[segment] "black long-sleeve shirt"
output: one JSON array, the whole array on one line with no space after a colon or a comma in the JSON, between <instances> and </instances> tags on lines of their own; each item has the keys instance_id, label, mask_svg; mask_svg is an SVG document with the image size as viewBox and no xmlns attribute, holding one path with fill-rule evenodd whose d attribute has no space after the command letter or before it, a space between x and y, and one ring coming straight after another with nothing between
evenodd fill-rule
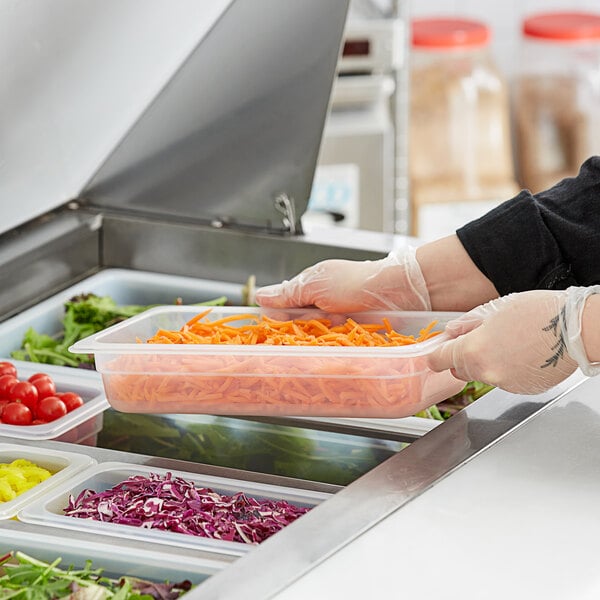
<instances>
[{"instance_id":1,"label":"black long-sleeve shirt","mask_svg":"<svg viewBox=\"0 0 600 600\"><path fill-rule=\"evenodd\" d=\"M482 217L467 224L457 231L458 237L475 264L493 282L500 295L534 289L564 289L572 285L586 286L600 284L600 155L585 161L576 177L566 179L548 190L534 195L526 190L492 210Z\"/></svg>"}]
</instances>

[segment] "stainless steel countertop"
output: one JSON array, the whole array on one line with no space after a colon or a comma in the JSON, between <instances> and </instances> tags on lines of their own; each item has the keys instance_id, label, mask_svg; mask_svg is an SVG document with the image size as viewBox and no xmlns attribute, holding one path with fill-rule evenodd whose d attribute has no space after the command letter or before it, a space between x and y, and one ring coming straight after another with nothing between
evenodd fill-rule
<instances>
[{"instance_id":1,"label":"stainless steel countertop","mask_svg":"<svg viewBox=\"0 0 600 600\"><path fill-rule=\"evenodd\" d=\"M600 594L600 571L597 564L600 523L598 504L600 500L600 423L599 380L586 380L519 426L410 503L381 522L278 595L278 600L314 598L368 598L374 581L384 597L467 599L543 598L547 600L572 598L598 598Z\"/></svg>"},{"instance_id":2,"label":"stainless steel countertop","mask_svg":"<svg viewBox=\"0 0 600 600\"><path fill-rule=\"evenodd\" d=\"M579 372L552 390L538 396L518 396L495 390L305 515L302 519L203 584L189 598L314 598L363 598L373 591L373 581L386 598L398 592L417 598L512 598L515 584L528 592L522 597L539 597L534 590L543 590L544 597L566 598L565 591L555 584L561 572L570 574L563 585L600 585L600 576L592 568L594 541L600 531L600 519L585 529L595 512L600 493L596 455L600 449L597 420L600 408L594 406L599 381L587 380ZM568 559L568 566L558 567L567 557L552 541L556 530L563 549L571 531L576 532L572 539L585 542L577 552L578 560ZM552 554L554 578L540 578L548 554ZM580 564L588 564L586 583L581 583ZM271 568L261 577L252 576L266 565ZM502 579L503 570L512 574Z\"/></svg>"}]
</instances>

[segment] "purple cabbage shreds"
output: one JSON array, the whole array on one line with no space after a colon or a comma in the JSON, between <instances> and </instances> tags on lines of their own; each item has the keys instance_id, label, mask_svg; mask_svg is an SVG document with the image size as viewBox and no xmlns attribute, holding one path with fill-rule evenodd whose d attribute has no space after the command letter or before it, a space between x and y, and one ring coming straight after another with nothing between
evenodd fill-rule
<instances>
[{"instance_id":1,"label":"purple cabbage shreds","mask_svg":"<svg viewBox=\"0 0 600 600\"><path fill-rule=\"evenodd\" d=\"M283 500L267 500L248 497L242 491L230 496L220 494L208 488L196 488L193 483L168 473L164 476L152 473L148 477L139 475L133 476L109 489L100 493L86 488L76 498L70 494L68 505L64 510L65 515L73 517L187 534L216 539L253 544L259 544L307 512L309 508L296 506Z\"/></svg>"}]
</instances>

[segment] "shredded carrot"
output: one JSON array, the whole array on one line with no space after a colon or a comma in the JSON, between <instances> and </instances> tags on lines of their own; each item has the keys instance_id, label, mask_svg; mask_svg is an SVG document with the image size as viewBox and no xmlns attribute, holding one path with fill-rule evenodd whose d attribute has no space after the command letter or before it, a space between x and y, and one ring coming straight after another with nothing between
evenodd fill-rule
<instances>
[{"instance_id":1,"label":"shredded carrot","mask_svg":"<svg viewBox=\"0 0 600 600\"><path fill-rule=\"evenodd\" d=\"M165 353L157 347L156 352L123 354L113 358L103 365L103 378L108 399L115 408L129 412L230 414L245 415L366 416L393 417L407 416L421 410L425 389L430 378L440 377L428 371L425 356L386 352L385 358L374 353L345 355L346 347L397 347L417 344L438 334L434 320L416 335L406 335L394 330L386 318L380 323L359 323L349 318L338 326L326 319L279 321L268 317L242 314L208 321L209 310L190 319L179 331L160 330L146 342L153 344L184 345L175 353ZM307 346L307 352L289 355L284 352L250 353L246 351L216 352L209 346L213 344L283 346ZM339 350L322 356L322 346L334 346Z\"/></svg>"},{"instance_id":2,"label":"shredded carrot","mask_svg":"<svg viewBox=\"0 0 600 600\"><path fill-rule=\"evenodd\" d=\"M156 344L230 344L253 345L259 344L325 346L363 346L367 347L392 346L400 346L422 342L440 333L439 331L433 331L436 321L432 322L420 331L418 336L404 335L394 331L388 319L383 319L382 323L359 324L349 317L342 325L332 326L331 321L327 319L320 319L277 321L266 316L258 317L251 314L232 315L213 321L205 319L210 311L206 311L189 320L179 331L159 330L146 342ZM239 326L230 326L236 322L240 322Z\"/></svg>"},{"instance_id":3,"label":"shredded carrot","mask_svg":"<svg viewBox=\"0 0 600 600\"><path fill-rule=\"evenodd\" d=\"M425 383L430 376L423 357L388 357L384 360L373 357L358 357L351 361L337 356L324 359L314 356L251 356L236 354L213 355L208 351L200 355L122 355L106 365L103 376L107 397L116 409L128 412L229 414L246 415L367 416L396 417L412 415L419 410Z\"/></svg>"}]
</instances>

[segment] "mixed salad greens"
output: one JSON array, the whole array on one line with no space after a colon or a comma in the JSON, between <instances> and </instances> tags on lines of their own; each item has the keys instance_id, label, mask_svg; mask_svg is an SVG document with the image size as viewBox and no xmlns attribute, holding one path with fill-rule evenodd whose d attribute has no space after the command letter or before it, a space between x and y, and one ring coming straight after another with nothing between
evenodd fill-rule
<instances>
[{"instance_id":1,"label":"mixed salad greens","mask_svg":"<svg viewBox=\"0 0 600 600\"><path fill-rule=\"evenodd\" d=\"M439 403L436 407L442 419L446 420L493 389L495 388L491 385L476 381L472 381L467 383L463 389L458 393Z\"/></svg>"},{"instance_id":2,"label":"mixed salad greens","mask_svg":"<svg viewBox=\"0 0 600 600\"><path fill-rule=\"evenodd\" d=\"M58 558L51 563L39 560L19 551L15 551L0 557L0 598L15 600L172 600L181 596L192 588L192 583L188 580L177 583L162 582L158 583L127 576L120 577L116 579L106 576L102 568L94 568L91 561L86 561L84 569L74 569L73 567L59 568L62 559Z\"/></svg>"},{"instance_id":3,"label":"mixed salad greens","mask_svg":"<svg viewBox=\"0 0 600 600\"><path fill-rule=\"evenodd\" d=\"M119 305L109 296L99 296L92 293L78 295L65 302L65 312L62 321L62 331L57 337L37 332L32 328L27 329L23 339L21 349L11 352L11 357L18 360L72 367L95 368L93 355L74 354L68 351L69 347L77 341L151 308L156 305ZM228 301L226 296L216 298L195 304L199 306L222 306ZM181 299L177 299L174 304L182 304Z\"/></svg>"}]
</instances>

